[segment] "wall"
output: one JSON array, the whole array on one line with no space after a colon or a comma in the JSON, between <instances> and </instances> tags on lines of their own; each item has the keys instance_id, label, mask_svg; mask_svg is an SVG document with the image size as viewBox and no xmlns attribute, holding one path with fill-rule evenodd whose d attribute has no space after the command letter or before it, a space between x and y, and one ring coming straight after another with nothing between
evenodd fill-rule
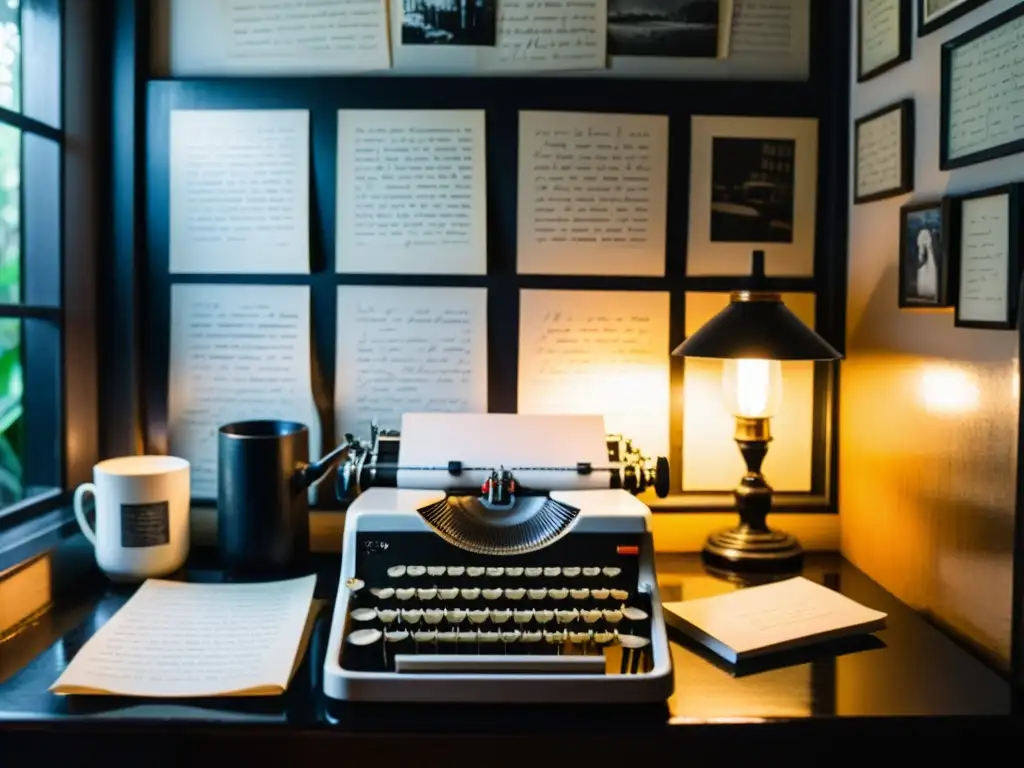
<instances>
[{"instance_id":1,"label":"wall","mask_svg":"<svg viewBox=\"0 0 1024 768\"><path fill-rule=\"evenodd\" d=\"M902 204L1024 179L1024 154L946 172L939 172L940 44L1015 4L1017 0L992 0L983 7L925 37L917 39L915 18L912 60L864 84L851 84L851 120L905 97L916 99L916 189L912 195L851 207L846 362L842 364L840 406L840 473L841 548L848 558L893 593L963 635L1005 667L1010 653L1011 573L1019 388L1016 332L954 329L952 310L902 311L897 308L897 264L899 209ZM856 17L851 25L856 53Z\"/></svg>"},{"instance_id":2,"label":"wall","mask_svg":"<svg viewBox=\"0 0 1024 768\"><path fill-rule=\"evenodd\" d=\"M181 62L170 70L172 18L204 4L196 0L153 0L147 92L145 199L148 207L143 294L147 321L141 347L145 364L137 382L146 392L144 422L148 451L165 452L169 284L183 281L170 275L167 258L168 110L175 108L231 108L273 105L312 109L315 242L321 243L320 269L310 277L318 367L324 374L322 392L333 391L336 283L349 280L334 273L336 108L487 107L489 148L514 146L517 99L538 109L614 110L664 112L672 116L672 207L686 211L689 185L689 114L820 115L820 156L833 157L846 152L846 92L835 79L845 75L845 47L833 45L835 29L846 26L845 4L814 3L811 46L817 65L807 82L750 86L743 82L666 81L632 82L620 88L626 101L615 98L616 83L581 76L570 89L519 78L466 78L458 89L429 89L439 81L401 82L399 78L347 79L249 77L212 81L182 76ZM672 433L671 457L677 478L686 442L691 466L717 458L715 477L705 470L680 494L651 506L715 510L714 514L658 516L659 547L699 549L707 532L735 523L731 491L744 471L720 402L720 373L716 370L698 378L699 363L685 364L688 412L684 415L683 364L675 360L669 421ZM828 384L807 363L793 363L785 386L783 411L772 430L778 435L765 468L779 493L778 507L801 513L773 515L772 523L796 534L807 549L838 549L837 516L802 513L831 508L831 411L823 407ZM569 279L515 273L515 152L490 151L488 174L492 210L489 275L460 284L488 286L493 308L489 318L491 339L516 339L516 287L564 287ZM787 292L824 334L841 327L842 306L814 299L845 279L842 263L826 258L830 232L840 231L844 181L823 173L816 183L820 193L816 277L786 278ZM685 336L685 323L727 300L722 292L735 285L728 277L699 276L696 291L687 291L686 261L686 216L669 221L668 271L680 280L673 284L671 347ZM492 355L489 408L499 411L518 408L514 354ZM566 100L568 92L582 98L592 86L596 97L591 102ZM703 391L708 406L693 405ZM587 286L612 284L595 278ZM242 279L217 276L216 283ZM164 75L176 75L174 81L157 81ZM714 427L714 442L703 438Z\"/></svg>"}]
</instances>

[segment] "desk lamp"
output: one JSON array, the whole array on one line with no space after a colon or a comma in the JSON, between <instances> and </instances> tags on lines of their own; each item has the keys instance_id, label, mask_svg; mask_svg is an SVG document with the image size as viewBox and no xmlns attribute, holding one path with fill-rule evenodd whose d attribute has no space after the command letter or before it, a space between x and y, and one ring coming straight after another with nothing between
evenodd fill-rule
<instances>
[{"instance_id":1,"label":"desk lamp","mask_svg":"<svg viewBox=\"0 0 1024 768\"><path fill-rule=\"evenodd\" d=\"M765 522L772 505L772 489L760 471L771 440L770 419L777 411L782 395L782 360L838 360L843 356L805 324L783 304L779 293L765 290L764 251L754 251L753 268L747 289L731 292L729 305L673 350L673 356L723 359L723 387L726 405L736 420L735 440L748 469L734 493L740 520L737 526L711 534L704 545L703 558L708 565L724 571L787 571L798 569L802 560L802 551L796 538L789 534L769 529Z\"/></svg>"}]
</instances>

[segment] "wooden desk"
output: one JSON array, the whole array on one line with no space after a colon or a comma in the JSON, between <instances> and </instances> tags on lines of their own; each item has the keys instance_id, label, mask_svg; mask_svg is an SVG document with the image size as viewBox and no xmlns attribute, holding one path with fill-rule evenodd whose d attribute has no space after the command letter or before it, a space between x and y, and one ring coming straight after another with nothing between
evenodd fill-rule
<instances>
[{"instance_id":1,"label":"wooden desk","mask_svg":"<svg viewBox=\"0 0 1024 768\"><path fill-rule=\"evenodd\" d=\"M473 764L522 766L542 762L602 765L675 754L681 760L712 758L716 765L828 763L836 759L877 759L903 748L916 765L928 758L947 764L959 754L981 763L985 753L1008 743L1016 727L1009 684L840 557L811 556L804 573L871 607L889 613L888 628L871 639L788 658L788 665L734 677L700 649L673 635L675 693L666 704L649 707L339 705L326 699L318 687L331 605L325 604L306 658L287 696L263 700L147 701L108 697L55 697L46 690L77 650L130 595L103 582L82 604L59 607L34 628L0 648L0 757L22 752L35 761L90 755L113 765L135 763L150 766L191 764L198 758L315 765L358 755L379 765ZM704 572L696 556L667 556L658 559L664 599L696 598L738 588ZM318 597L332 598L337 580L337 557L318 558ZM198 556L187 574L194 580L219 580L219 573Z\"/></svg>"}]
</instances>

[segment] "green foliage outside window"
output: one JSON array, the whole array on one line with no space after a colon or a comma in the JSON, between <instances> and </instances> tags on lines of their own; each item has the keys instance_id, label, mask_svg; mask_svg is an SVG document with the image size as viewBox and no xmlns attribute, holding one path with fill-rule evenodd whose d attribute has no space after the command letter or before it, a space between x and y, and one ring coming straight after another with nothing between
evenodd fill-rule
<instances>
[{"instance_id":1,"label":"green foliage outside window","mask_svg":"<svg viewBox=\"0 0 1024 768\"><path fill-rule=\"evenodd\" d=\"M0 508L22 498L22 452L24 443L22 346L21 320L3 317L0 321ZM0 125L0 303L18 303L21 298L21 135L19 130L6 125ZM14 111L21 109L21 49L19 0L0 0L0 107Z\"/></svg>"}]
</instances>

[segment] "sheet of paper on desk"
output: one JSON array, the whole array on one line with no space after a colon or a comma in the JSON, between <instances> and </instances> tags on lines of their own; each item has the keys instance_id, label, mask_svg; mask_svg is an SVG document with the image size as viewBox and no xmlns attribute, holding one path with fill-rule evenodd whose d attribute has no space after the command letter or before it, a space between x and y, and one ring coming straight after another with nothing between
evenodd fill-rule
<instances>
[{"instance_id":1,"label":"sheet of paper on desk","mask_svg":"<svg viewBox=\"0 0 1024 768\"><path fill-rule=\"evenodd\" d=\"M313 400L311 381L309 288L305 286L178 284L172 285L168 410L169 452L191 461L191 486L193 499L214 499L217 494L217 430L226 423L251 419L285 419L300 422L310 427L310 458L318 458L321 447L319 418Z\"/></svg>"},{"instance_id":2,"label":"sheet of paper on desk","mask_svg":"<svg viewBox=\"0 0 1024 768\"><path fill-rule=\"evenodd\" d=\"M609 433L622 433L649 457L669 455L669 294L665 292L523 290L520 297L520 326L518 379L518 412L529 414L602 414Z\"/></svg>"},{"instance_id":3,"label":"sheet of paper on desk","mask_svg":"<svg viewBox=\"0 0 1024 768\"><path fill-rule=\"evenodd\" d=\"M390 66L386 0L162 0L154 5L158 24L162 21L168 30L170 73L176 76L244 75L310 75L386 69Z\"/></svg>"},{"instance_id":4,"label":"sheet of paper on desk","mask_svg":"<svg viewBox=\"0 0 1024 768\"><path fill-rule=\"evenodd\" d=\"M558 70L603 70L606 66L607 0L546 0L542 3L531 0L504 0L498 3L494 46L481 46L413 44L403 42L404 0L391 0L391 31L395 72L458 74L500 72Z\"/></svg>"},{"instance_id":5,"label":"sheet of paper on desk","mask_svg":"<svg viewBox=\"0 0 1024 768\"><path fill-rule=\"evenodd\" d=\"M305 110L172 110L170 120L170 247L169 268L172 273L309 273L309 113Z\"/></svg>"},{"instance_id":6,"label":"sheet of paper on desk","mask_svg":"<svg viewBox=\"0 0 1024 768\"><path fill-rule=\"evenodd\" d=\"M349 286L338 286L337 302L336 373L335 408L338 435L350 433L367 438L372 420L382 429L400 429L403 412L487 412L487 296L484 288Z\"/></svg>"},{"instance_id":7,"label":"sheet of paper on desk","mask_svg":"<svg viewBox=\"0 0 1024 768\"><path fill-rule=\"evenodd\" d=\"M283 694L297 668L308 637L316 576L288 580L248 584L195 584L148 579L125 604L81 649L49 690L59 694L89 694L152 697L261 696Z\"/></svg>"},{"instance_id":8,"label":"sheet of paper on desk","mask_svg":"<svg viewBox=\"0 0 1024 768\"><path fill-rule=\"evenodd\" d=\"M697 640L731 663L766 654L796 648L816 642L836 639L850 635L870 633L885 627L886 614L866 607L829 588L801 577L797 577L779 582L736 590L727 594L687 601L663 604L666 623Z\"/></svg>"},{"instance_id":9,"label":"sheet of paper on desk","mask_svg":"<svg viewBox=\"0 0 1024 768\"><path fill-rule=\"evenodd\" d=\"M664 276L665 272L668 144L668 117L643 115L521 111L519 117L517 271L522 274L623 275Z\"/></svg>"},{"instance_id":10,"label":"sheet of paper on desk","mask_svg":"<svg viewBox=\"0 0 1024 768\"><path fill-rule=\"evenodd\" d=\"M341 110L338 115L336 250L337 272L350 273L465 274L487 273L485 118L483 110Z\"/></svg>"}]
</instances>

